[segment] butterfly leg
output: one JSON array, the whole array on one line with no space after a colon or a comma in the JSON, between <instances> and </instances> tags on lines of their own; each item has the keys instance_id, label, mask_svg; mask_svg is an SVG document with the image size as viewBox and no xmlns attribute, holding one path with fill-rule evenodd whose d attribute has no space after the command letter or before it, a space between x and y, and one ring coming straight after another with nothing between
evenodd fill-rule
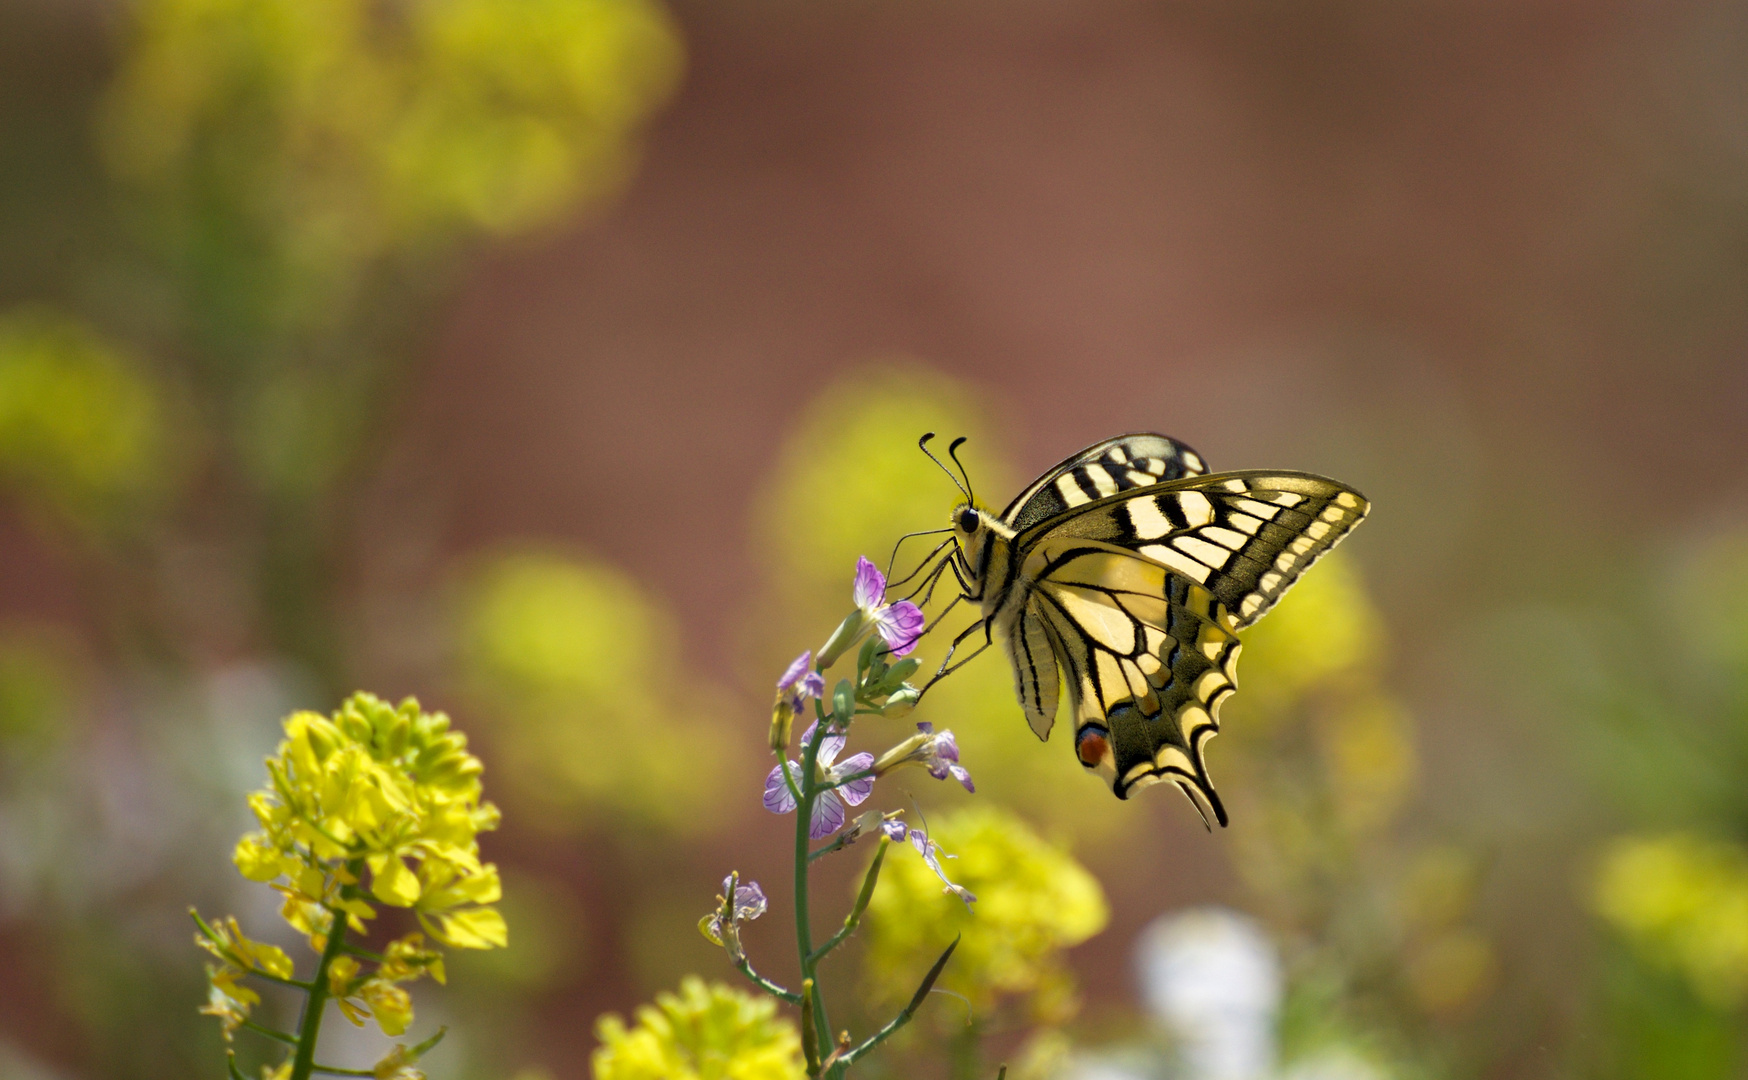
<instances>
[{"instance_id":1,"label":"butterfly leg","mask_svg":"<svg viewBox=\"0 0 1748 1080\"><path fill-rule=\"evenodd\" d=\"M956 595L953 600L933 618L915 640L920 640L941 625L946 616L964 597ZM925 598L925 605L928 600Z\"/></svg>"},{"instance_id":2,"label":"butterfly leg","mask_svg":"<svg viewBox=\"0 0 1748 1080\"><path fill-rule=\"evenodd\" d=\"M890 580L898 551L904 540L921 535L929 535L949 530L930 530L926 532L908 534L900 539L894 549L887 570L888 588L893 589L910 581L929 568L930 564L945 547L952 543L952 538L945 539L920 560L916 568L903 578L895 581Z\"/></svg>"},{"instance_id":3,"label":"butterfly leg","mask_svg":"<svg viewBox=\"0 0 1748 1080\"><path fill-rule=\"evenodd\" d=\"M993 644L991 632L987 620L979 619L959 634L949 646L939 668L919 692L918 703L928 690L942 679L956 671L974 659ZM964 640L980 629L984 632L986 641L970 655L956 663L951 663L955 651Z\"/></svg>"}]
</instances>

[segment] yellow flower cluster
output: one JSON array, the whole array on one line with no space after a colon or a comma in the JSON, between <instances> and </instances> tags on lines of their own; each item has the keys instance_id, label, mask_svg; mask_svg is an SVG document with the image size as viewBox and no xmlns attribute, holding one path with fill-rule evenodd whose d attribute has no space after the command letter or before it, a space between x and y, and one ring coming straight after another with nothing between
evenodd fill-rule
<instances>
[{"instance_id":1,"label":"yellow flower cluster","mask_svg":"<svg viewBox=\"0 0 1748 1080\"><path fill-rule=\"evenodd\" d=\"M151 0L138 6L136 36L103 119L108 162L118 173L196 203L215 183L250 196L232 200L277 228L293 242L287 257L308 266L411 241L450 226L513 234L557 219L575 200L611 190L624 176L636 128L677 85L682 49L667 13L649 0L426 0L383 7L360 0Z\"/></svg>"},{"instance_id":2,"label":"yellow flower cluster","mask_svg":"<svg viewBox=\"0 0 1748 1080\"><path fill-rule=\"evenodd\" d=\"M244 877L273 886L284 896L283 917L324 954L339 915L358 933L376 913L365 894L386 905L411 909L427 934L446 946L483 949L506 945L506 922L493 906L501 891L497 869L480 861L476 835L497 826L498 810L481 800L480 763L442 713L425 713L412 698L397 707L364 692L349 698L332 717L300 711L283 722L286 738L266 763L271 786L249 797L261 829L240 839L233 858ZM444 981L443 956L416 931L388 944L383 953L332 953L325 969L326 990L355 1025L371 1014L385 1033L399 1036L412 1022L411 998L399 984L427 975ZM259 999L237 981L246 973L290 981L293 964L281 950L248 940L233 919L204 929L197 941L224 962L211 973L208 1013L222 1017L229 1035Z\"/></svg>"},{"instance_id":3,"label":"yellow flower cluster","mask_svg":"<svg viewBox=\"0 0 1748 1080\"><path fill-rule=\"evenodd\" d=\"M654 1005L639 1008L635 1025L628 1028L620 1016L608 1013L597 1024L601 1044L592 1057L594 1080L798 1080L806 1075L799 1035L791 1023L775 1015L775 999L754 997L692 976L683 980L678 994L658 994Z\"/></svg>"},{"instance_id":4,"label":"yellow flower cluster","mask_svg":"<svg viewBox=\"0 0 1748 1080\"><path fill-rule=\"evenodd\" d=\"M975 912L943 889L940 878L921 860L896 849L890 852L867 913L866 968L872 992L884 999L909 997L922 974L957 933L962 941L937 985L965 996L978 1014L987 1011L1000 995L1022 995L1034 1018L1047 1022L1065 1019L1074 1009L1073 985L1061 953L1103 930L1109 909L1098 881L1066 852L1042 839L1016 815L986 806L929 819L928 835L953 857L942 863L953 880L976 894Z\"/></svg>"},{"instance_id":5,"label":"yellow flower cluster","mask_svg":"<svg viewBox=\"0 0 1748 1080\"><path fill-rule=\"evenodd\" d=\"M1592 899L1598 913L1627 937L1649 959L1684 974L1702 998L1721 1009L1739 1004L1748 994L1748 852L1733 844L1680 833L1661 836L1631 836L1616 840L1601 858Z\"/></svg>"},{"instance_id":6,"label":"yellow flower cluster","mask_svg":"<svg viewBox=\"0 0 1748 1080\"><path fill-rule=\"evenodd\" d=\"M297 712L283 723L287 737L267 764L271 785L248 800L263 830L241 838L233 857L239 869L250 881L271 882L287 897L283 915L318 946L328 930L328 910L345 911L352 929L362 932L374 912L364 900L342 896L342 886L357 884L360 870L369 869L371 896L390 906L412 908L426 932L444 944L464 948L489 948L505 944L505 923L492 905L501 893L497 868L479 861L476 834L495 828L500 817L494 805L481 801L480 760L466 751L466 736L451 729L444 713L424 713L410 697L397 708L368 693L355 694L330 718L311 712Z\"/></svg>"}]
</instances>

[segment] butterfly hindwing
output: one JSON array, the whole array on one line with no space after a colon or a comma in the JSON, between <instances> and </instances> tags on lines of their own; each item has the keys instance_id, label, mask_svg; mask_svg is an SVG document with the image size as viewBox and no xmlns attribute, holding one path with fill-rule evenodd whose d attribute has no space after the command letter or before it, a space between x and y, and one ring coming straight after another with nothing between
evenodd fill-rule
<instances>
[{"instance_id":1,"label":"butterfly hindwing","mask_svg":"<svg viewBox=\"0 0 1748 1080\"><path fill-rule=\"evenodd\" d=\"M1017 629L1008 642L1010 657L1016 676L1017 693L1029 725L1041 740L1048 738L1058 709L1060 682L1057 655L1044 619L1028 610L1021 613Z\"/></svg>"},{"instance_id":2,"label":"butterfly hindwing","mask_svg":"<svg viewBox=\"0 0 1748 1080\"><path fill-rule=\"evenodd\" d=\"M1030 560L1049 567L1034 587L1024 619L1044 626L1065 674L1078 751L1084 763L1105 774L1119 797L1163 779L1175 780L1207 818L1226 822L1224 811L1208 777L1202 753L1204 741L1217 730L1219 706L1235 687L1234 671L1240 647L1232 619L1207 590L1133 554L1101 544L1060 537L1040 544ZM1089 732L1102 741L1091 744L1103 749L1089 756L1083 740Z\"/></svg>"},{"instance_id":3,"label":"butterfly hindwing","mask_svg":"<svg viewBox=\"0 0 1748 1080\"><path fill-rule=\"evenodd\" d=\"M1204 460L1191 448L1162 434L1139 433L1116 437L1087 448L1050 469L1011 502L1000 519L1016 532L1050 519L1066 511L1121 492L1206 472Z\"/></svg>"}]
</instances>

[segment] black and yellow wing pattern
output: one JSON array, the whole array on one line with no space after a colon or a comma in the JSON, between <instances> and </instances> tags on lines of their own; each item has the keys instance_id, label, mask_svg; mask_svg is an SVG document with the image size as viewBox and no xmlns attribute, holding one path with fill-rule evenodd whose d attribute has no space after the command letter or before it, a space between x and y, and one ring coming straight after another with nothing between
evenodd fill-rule
<instances>
[{"instance_id":1,"label":"black and yellow wing pattern","mask_svg":"<svg viewBox=\"0 0 1748 1080\"><path fill-rule=\"evenodd\" d=\"M1262 471L1209 474L1196 452L1161 435L1129 435L1101 443L1061 463L1020 495L998 520L1013 533L992 545L1004 558L984 558L985 608L1005 639L1026 719L1042 739L1050 733L1064 684L1076 730L1076 753L1084 765L1103 774L1119 797L1162 780L1176 781L1206 819L1228 821L1205 767L1203 744L1217 731L1220 703L1236 689L1237 632L1263 616L1307 568L1364 518L1369 504L1357 491L1334 481L1307 473ZM1003 595L987 596L991 584Z\"/></svg>"},{"instance_id":2,"label":"black and yellow wing pattern","mask_svg":"<svg viewBox=\"0 0 1748 1080\"><path fill-rule=\"evenodd\" d=\"M1023 530L1086 503L1143 486L1148 486L1206 472L1206 465L1196 451L1169 437L1148 433L1135 433L1112 438L1087 448L1057 464L1019 494L1000 515L1001 522L1014 531Z\"/></svg>"}]
</instances>

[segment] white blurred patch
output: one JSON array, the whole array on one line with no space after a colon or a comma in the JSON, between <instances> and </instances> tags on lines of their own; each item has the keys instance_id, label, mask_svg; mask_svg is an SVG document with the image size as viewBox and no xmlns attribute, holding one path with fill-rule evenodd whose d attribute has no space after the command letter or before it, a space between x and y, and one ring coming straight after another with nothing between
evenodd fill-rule
<instances>
[{"instance_id":1,"label":"white blurred patch","mask_svg":"<svg viewBox=\"0 0 1748 1080\"><path fill-rule=\"evenodd\" d=\"M1274 1074L1276 1054L1275 1028L1282 995L1282 977L1275 948L1257 923L1241 914L1221 908L1204 908L1158 918L1138 938L1136 959L1144 1003L1171 1035L1181 1054L1184 1075L1191 1080L1262 1080Z\"/></svg>"}]
</instances>

